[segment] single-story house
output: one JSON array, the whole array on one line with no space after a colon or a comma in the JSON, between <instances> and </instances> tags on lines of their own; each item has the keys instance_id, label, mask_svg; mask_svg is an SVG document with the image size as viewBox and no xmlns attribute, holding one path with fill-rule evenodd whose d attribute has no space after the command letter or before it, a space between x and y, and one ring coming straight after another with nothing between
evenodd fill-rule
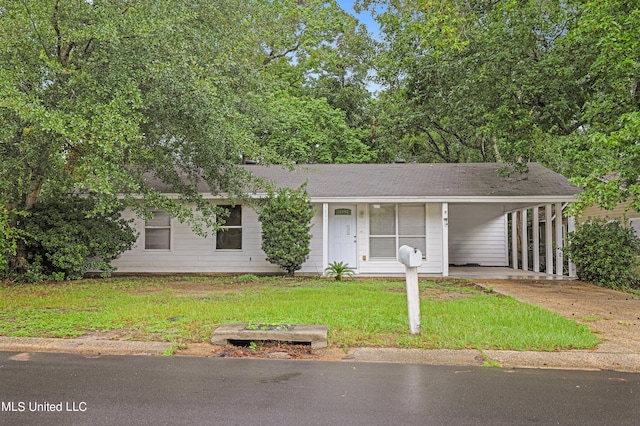
<instances>
[{"instance_id":1,"label":"single-story house","mask_svg":"<svg viewBox=\"0 0 640 426\"><path fill-rule=\"evenodd\" d=\"M398 247L405 244L421 249L424 262L417 272L421 274L449 275L449 265L507 266L538 271L540 267L539 250L540 240L550 242L543 254L548 273L566 274L561 249L566 231L562 226L547 226L541 236L538 217L546 217L546 222L552 224L565 205L574 201L579 189L571 185L566 178L535 163L531 163L527 174L514 173L507 177L500 176L497 171L505 165L494 163L437 164L400 163L396 164L327 164L297 165L293 171L280 166L244 165L256 176L273 181L276 185L296 188L306 181L310 201L315 211L312 226L311 252L300 273L321 274L332 261L347 262L357 275L404 274L404 266L396 260ZM113 264L123 273L269 273L282 272L277 266L267 262L261 247L261 229L256 212L247 205L232 206L224 231L206 239L193 233L188 227L158 210L152 220L135 219L134 225L140 234L137 246L121 255ZM219 204L230 204L220 198Z\"/></svg>"}]
</instances>

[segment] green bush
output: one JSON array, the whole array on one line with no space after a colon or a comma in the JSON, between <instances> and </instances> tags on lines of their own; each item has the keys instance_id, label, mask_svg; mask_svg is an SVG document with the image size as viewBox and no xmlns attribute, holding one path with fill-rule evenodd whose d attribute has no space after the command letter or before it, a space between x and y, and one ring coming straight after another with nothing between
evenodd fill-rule
<instances>
[{"instance_id":1,"label":"green bush","mask_svg":"<svg viewBox=\"0 0 640 426\"><path fill-rule=\"evenodd\" d=\"M608 222L600 218L596 218L580 225L575 232L570 232L568 236L569 240L569 245L565 250L570 259L576 264L578 275L580 279L608 287L619 289L635 287L638 281L636 274L638 263L638 256L640 252L640 239L632 228L624 225L619 221L612 221Z\"/></svg>"},{"instance_id":2,"label":"green bush","mask_svg":"<svg viewBox=\"0 0 640 426\"><path fill-rule=\"evenodd\" d=\"M16 243L15 237L9 225L9 218L8 211L4 208L0 206L0 276L2 276L8 272L9 266L9 259L15 255Z\"/></svg>"},{"instance_id":3,"label":"green bush","mask_svg":"<svg viewBox=\"0 0 640 426\"><path fill-rule=\"evenodd\" d=\"M275 192L271 192L259 208L259 217L262 227L262 248L266 255L268 261L281 267L290 275L301 268L309 253L311 236L310 231L311 223L314 213L307 196L306 185L302 185L299 189L281 188Z\"/></svg>"},{"instance_id":4,"label":"green bush","mask_svg":"<svg viewBox=\"0 0 640 426\"><path fill-rule=\"evenodd\" d=\"M25 238L27 267L21 278L25 281L39 281L45 279L63 280L81 278L87 271L101 271L103 276L107 276L114 270L110 263L121 253L133 247L136 240L136 234L127 221L120 217L121 209L106 213L90 214L95 204L94 199L75 196L68 196L37 204L27 217L22 219Z\"/></svg>"}]
</instances>

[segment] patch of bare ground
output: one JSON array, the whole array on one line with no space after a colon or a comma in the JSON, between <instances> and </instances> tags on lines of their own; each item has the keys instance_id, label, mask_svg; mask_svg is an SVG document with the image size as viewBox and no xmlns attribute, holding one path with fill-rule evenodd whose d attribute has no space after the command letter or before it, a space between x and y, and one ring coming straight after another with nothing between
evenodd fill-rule
<instances>
[{"instance_id":1,"label":"patch of bare ground","mask_svg":"<svg viewBox=\"0 0 640 426\"><path fill-rule=\"evenodd\" d=\"M484 287L492 287L496 292L513 297L522 302L533 304L558 313L566 317L587 325L603 342L596 347L595 352L618 353L640 353L640 296L597 286L589 283L573 280L513 280L483 279L474 282Z\"/></svg>"},{"instance_id":2,"label":"patch of bare ground","mask_svg":"<svg viewBox=\"0 0 640 426\"><path fill-rule=\"evenodd\" d=\"M447 286L441 287L429 287L425 288L420 291L420 299L427 300L444 301L472 297L478 293L470 290L486 291L485 287L476 284L472 282L464 281L456 282L448 283Z\"/></svg>"},{"instance_id":3,"label":"patch of bare ground","mask_svg":"<svg viewBox=\"0 0 640 426\"><path fill-rule=\"evenodd\" d=\"M183 281L178 280L176 281L169 281L155 288L147 288L140 290L140 294L148 294L161 293L168 290L174 292L176 297L205 296L210 294L231 293L235 293L240 292L244 289L259 286L264 284L257 281L253 282L235 282L231 283L223 282L211 282Z\"/></svg>"},{"instance_id":4,"label":"patch of bare ground","mask_svg":"<svg viewBox=\"0 0 640 426\"><path fill-rule=\"evenodd\" d=\"M320 349L311 349L311 345L274 341L262 341L252 345L236 345L228 344L224 346L215 346L209 343L188 343L175 354L181 356L227 357L228 358L254 358L277 359L315 360L330 361L338 361L343 359L346 355L342 349L331 347Z\"/></svg>"}]
</instances>

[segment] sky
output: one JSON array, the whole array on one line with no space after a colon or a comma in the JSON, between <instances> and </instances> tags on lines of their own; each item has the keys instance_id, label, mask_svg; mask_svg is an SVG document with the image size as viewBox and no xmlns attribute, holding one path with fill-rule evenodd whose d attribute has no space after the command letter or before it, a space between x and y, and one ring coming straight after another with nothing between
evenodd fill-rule
<instances>
[{"instance_id":1,"label":"sky","mask_svg":"<svg viewBox=\"0 0 640 426\"><path fill-rule=\"evenodd\" d=\"M362 23L366 25L375 38L377 38L379 31L379 27L378 23L374 21L370 13L365 11L365 12L358 14L354 12L353 6L356 0L337 0L337 3L341 6L343 10L357 17Z\"/></svg>"}]
</instances>

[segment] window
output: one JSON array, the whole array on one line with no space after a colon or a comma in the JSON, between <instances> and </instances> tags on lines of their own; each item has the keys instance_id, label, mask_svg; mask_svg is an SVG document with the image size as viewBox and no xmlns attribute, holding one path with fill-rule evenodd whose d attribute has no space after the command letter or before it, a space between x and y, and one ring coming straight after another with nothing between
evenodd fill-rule
<instances>
[{"instance_id":1,"label":"window","mask_svg":"<svg viewBox=\"0 0 640 426\"><path fill-rule=\"evenodd\" d=\"M226 219L224 225L216 234L216 250L242 250L242 213L241 206L228 206L221 206L229 211L229 215Z\"/></svg>"},{"instance_id":2,"label":"window","mask_svg":"<svg viewBox=\"0 0 640 426\"><path fill-rule=\"evenodd\" d=\"M150 210L148 211L154 216L145 221L145 250L171 250L171 218L167 211L159 210Z\"/></svg>"},{"instance_id":3,"label":"window","mask_svg":"<svg viewBox=\"0 0 640 426\"><path fill-rule=\"evenodd\" d=\"M398 246L407 245L420 249L423 254L423 259L426 255L426 224L425 205L369 204L369 231L370 236L369 245L369 258L374 259L396 259Z\"/></svg>"}]
</instances>

